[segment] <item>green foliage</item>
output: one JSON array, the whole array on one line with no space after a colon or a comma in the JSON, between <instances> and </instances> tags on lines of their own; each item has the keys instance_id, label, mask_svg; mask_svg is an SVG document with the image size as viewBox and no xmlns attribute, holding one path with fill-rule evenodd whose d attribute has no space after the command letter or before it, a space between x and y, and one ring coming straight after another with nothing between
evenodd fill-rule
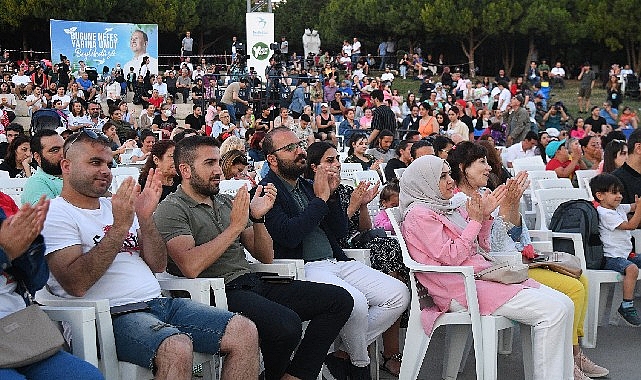
<instances>
[{"instance_id":1,"label":"green foliage","mask_svg":"<svg viewBox=\"0 0 641 380\"><path fill-rule=\"evenodd\" d=\"M274 10L275 24L275 36L279 42L279 36L288 36L290 51L295 50L302 51L302 36L306 28L320 30L321 23L317 16L322 8L328 3L328 0L296 0L292 1L288 1L280 5ZM325 34L320 34L323 39L325 39Z\"/></svg>"}]
</instances>

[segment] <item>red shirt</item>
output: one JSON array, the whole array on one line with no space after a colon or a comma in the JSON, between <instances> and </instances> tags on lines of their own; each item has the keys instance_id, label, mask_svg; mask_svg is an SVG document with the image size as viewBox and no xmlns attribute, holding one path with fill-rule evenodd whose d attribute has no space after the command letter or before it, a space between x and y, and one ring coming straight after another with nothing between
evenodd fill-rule
<instances>
[{"instance_id":1,"label":"red shirt","mask_svg":"<svg viewBox=\"0 0 641 380\"><path fill-rule=\"evenodd\" d=\"M571 160L565 161L567 162L561 163L558 159L554 158L550 160L549 160L547 164L546 165L546 170L555 170L555 169L560 167L565 168L570 165L572 161ZM580 169L581 168L577 165L574 170L576 170L575 171Z\"/></svg>"},{"instance_id":2,"label":"red shirt","mask_svg":"<svg viewBox=\"0 0 641 380\"><path fill-rule=\"evenodd\" d=\"M157 109L160 109L161 104L163 103L164 99L163 97L153 98L155 97L150 97L148 101L149 103L154 105Z\"/></svg>"}]
</instances>

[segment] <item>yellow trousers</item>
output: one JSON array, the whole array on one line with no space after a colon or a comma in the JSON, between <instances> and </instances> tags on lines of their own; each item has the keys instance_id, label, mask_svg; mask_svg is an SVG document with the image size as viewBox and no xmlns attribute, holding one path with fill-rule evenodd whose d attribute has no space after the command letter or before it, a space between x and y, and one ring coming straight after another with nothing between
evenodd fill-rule
<instances>
[{"instance_id":1,"label":"yellow trousers","mask_svg":"<svg viewBox=\"0 0 641 380\"><path fill-rule=\"evenodd\" d=\"M574 304L573 339L573 345L578 345L578 338L583 336L583 326L587 308L588 298L588 282L586 276L583 274L577 279L543 268L533 268L529 270L529 277L568 296Z\"/></svg>"}]
</instances>

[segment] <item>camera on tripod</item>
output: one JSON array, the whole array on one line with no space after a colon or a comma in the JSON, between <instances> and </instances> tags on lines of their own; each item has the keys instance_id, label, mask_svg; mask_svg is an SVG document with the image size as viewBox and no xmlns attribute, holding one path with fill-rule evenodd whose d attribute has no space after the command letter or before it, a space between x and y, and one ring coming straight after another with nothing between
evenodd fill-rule
<instances>
[{"instance_id":1,"label":"camera on tripod","mask_svg":"<svg viewBox=\"0 0 641 380\"><path fill-rule=\"evenodd\" d=\"M247 53L245 44L241 42L236 44L236 59L238 64L246 64L247 61L250 57Z\"/></svg>"}]
</instances>

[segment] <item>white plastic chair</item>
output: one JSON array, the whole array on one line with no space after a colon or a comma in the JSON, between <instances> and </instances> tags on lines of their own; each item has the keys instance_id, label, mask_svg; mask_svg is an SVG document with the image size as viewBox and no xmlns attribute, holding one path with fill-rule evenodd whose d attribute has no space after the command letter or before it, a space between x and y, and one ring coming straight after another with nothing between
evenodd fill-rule
<instances>
[{"instance_id":1,"label":"white plastic chair","mask_svg":"<svg viewBox=\"0 0 641 380\"><path fill-rule=\"evenodd\" d=\"M536 199L533 192L538 189L538 180L543 179L556 179L558 177L555 171L537 170L532 171L528 171L528 177L530 181L530 185L521 198L521 212L526 222L529 229L534 229L536 225L536 220L539 219Z\"/></svg>"},{"instance_id":2,"label":"white plastic chair","mask_svg":"<svg viewBox=\"0 0 641 380\"><path fill-rule=\"evenodd\" d=\"M140 168L139 168L135 166L118 166L111 169L112 176L119 176L124 175L131 176L136 178L139 176L140 172Z\"/></svg>"},{"instance_id":3,"label":"white plastic chair","mask_svg":"<svg viewBox=\"0 0 641 380\"><path fill-rule=\"evenodd\" d=\"M8 178L2 177L0 180L0 192L10 196L14 200L17 205L21 205L21 197L23 190L28 178Z\"/></svg>"},{"instance_id":4,"label":"white plastic chair","mask_svg":"<svg viewBox=\"0 0 641 380\"><path fill-rule=\"evenodd\" d=\"M90 307L69 307L47 306L41 306L41 308L53 322L68 322L73 338L71 344L72 354L77 357L84 360L97 367L98 367L98 359L96 341L96 319L94 309Z\"/></svg>"},{"instance_id":5,"label":"white plastic chair","mask_svg":"<svg viewBox=\"0 0 641 380\"><path fill-rule=\"evenodd\" d=\"M564 188L560 191L559 189L540 189L535 191L535 195L537 200L537 205L539 209L539 214L540 218L537 218L537 229L542 230L548 230L551 218L554 212L559 205L567 201L579 199L588 199L587 193L584 189L568 188Z\"/></svg>"},{"instance_id":6,"label":"white plastic chair","mask_svg":"<svg viewBox=\"0 0 641 380\"><path fill-rule=\"evenodd\" d=\"M445 353L447 364L443 370L443 379L456 379L468 337L468 329L466 325L471 326L476 363L476 379L497 379L498 332L513 327L514 322L507 318L494 316L481 316L479 312L477 295L474 277L473 268L465 266L434 266L421 264L413 260L410 256L399 225L400 212L397 207L386 210L395 232L402 250L404 264L409 268L412 293L407 335L411 339L406 339L399 378L405 380L413 380L417 379L419 371L430 342L431 337L425 333L421 321L421 309L419 301L417 281L415 277L415 273L451 273L463 275L468 308L465 312L448 312L441 315L434 324L434 330L441 326L448 326L449 352ZM533 372L532 361L531 326L522 326L521 333L523 348L523 356L525 379L531 379Z\"/></svg>"},{"instance_id":7,"label":"white plastic chair","mask_svg":"<svg viewBox=\"0 0 641 380\"><path fill-rule=\"evenodd\" d=\"M577 177L577 180L579 188L586 189L590 194L589 187L589 183L590 179L594 177L600 173L596 170L578 170L574 172Z\"/></svg>"},{"instance_id":8,"label":"white plastic chair","mask_svg":"<svg viewBox=\"0 0 641 380\"><path fill-rule=\"evenodd\" d=\"M538 180L538 189L563 189L567 188L571 189L573 186L569 178L557 178L553 179L544 179Z\"/></svg>"},{"instance_id":9,"label":"white plastic chair","mask_svg":"<svg viewBox=\"0 0 641 380\"><path fill-rule=\"evenodd\" d=\"M387 163L382 163L378 166L380 167L380 172L382 177L383 183L387 183L387 179L385 174L385 170Z\"/></svg>"},{"instance_id":10,"label":"white plastic chair","mask_svg":"<svg viewBox=\"0 0 641 380\"><path fill-rule=\"evenodd\" d=\"M94 310L100 357L97 366L107 380L126 380L149 379L153 378L152 372L146 368L140 367L131 363L118 361L116 353L109 302L105 299L92 301L79 298L62 298L54 295L45 288L36 293L36 298L39 303L49 306L78 307L90 307ZM212 285L211 279L178 279L184 282L189 281L190 285L186 288L177 286L175 280L158 280L164 290L176 290L193 291L194 300L202 300L209 304L210 298L209 292ZM203 364L203 376L207 379L215 379L216 357L209 354L194 353L194 365Z\"/></svg>"},{"instance_id":11,"label":"white plastic chair","mask_svg":"<svg viewBox=\"0 0 641 380\"><path fill-rule=\"evenodd\" d=\"M241 187L246 186L248 190L251 189L251 181L247 180L240 180L233 179L229 180L222 180L219 185L220 193L229 195L234 197L238 191Z\"/></svg>"},{"instance_id":12,"label":"white plastic chair","mask_svg":"<svg viewBox=\"0 0 641 380\"><path fill-rule=\"evenodd\" d=\"M353 182L353 174L356 172L363 171L363 166L359 163L342 163L341 166L341 171L340 175L342 180L352 180Z\"/></svg>"},{"instance_id":13,"label":"white plastic chair","mask_svg":"<svg viewBox=\"0 0 641 380\"><path fill-rule=\"evenodd\" d=\"M516 174L521 171L541 170L545 170L545 164L540 156L534 156L532 157L528 157L516 159L512 162L513 169Z\"/></svg>"},{"instance_id":14,"label":"white plastic chair","mask_svg":"<svg viewBox=\"0 0 641 380\"><path fill-rule=\"evenodd\" d=\"M394 172L397 178L398 179L400 180L402 175L406 169L407 168L397 168L399 169L394 169Z\"/></svg>"}]
</instances>

